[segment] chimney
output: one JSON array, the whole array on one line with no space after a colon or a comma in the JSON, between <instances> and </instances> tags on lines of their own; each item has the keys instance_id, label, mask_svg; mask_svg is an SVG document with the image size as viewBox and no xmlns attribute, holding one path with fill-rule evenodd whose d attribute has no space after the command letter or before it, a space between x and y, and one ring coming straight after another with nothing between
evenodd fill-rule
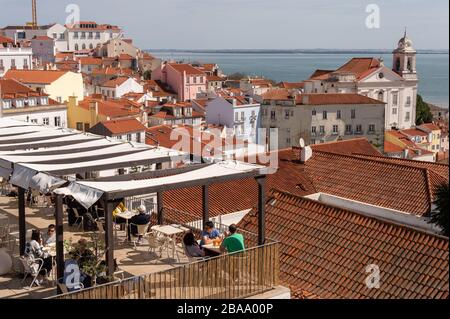
<instances>
[{"instance_id":1,"label":"chimney","mask_svg":"<svg viewBox=\"0 0 450 319\"><path fill-rule=\"evenodd\" d=\"M306 146L301 148L300 149L300 161L303 165L305 163L312 157L313 153L312 149L310 146Z\"/></svg>"},{"instance_id":2,"label":"chimney","mask_svg":"<svg viewBox=\"0 0 450 319\"><path fill-rule=\"evenodd\" d=\"M249 104L254 104L254 100L251 96L249 99Z\"/></svg>"},{"instance_id":3,"label":"chimney","mask_svg":"<svg viewBox=\"0 0 450 319\"><path fill-rule=\"evenodd\" d=\"M409 151L408 148L406 148L405 147L404 152L403 156L404 154L404 159L408 159L408 155Z\"/></svg>"},{"instance_id":4,"label":"chimney","mask_svg":"<svg viewBox=\"0 0 450 319\"><path fill-rule=\"evenodd\" d=\"M91 101L89 105L90 119L90 127L93 127L96 123L97 125L98 117L98 102L96 101Z\"/></svg>"},{"instance_id":5,"label":"chimney","mask_svg":"<svg viewBox=\"0 0 450 319\"><path fill-rule=\"evenodd\" d=\"M232 100L232 104L234 108L235 107L237 106L237 101L234 97Z\"/></svg>"}]
</instances>

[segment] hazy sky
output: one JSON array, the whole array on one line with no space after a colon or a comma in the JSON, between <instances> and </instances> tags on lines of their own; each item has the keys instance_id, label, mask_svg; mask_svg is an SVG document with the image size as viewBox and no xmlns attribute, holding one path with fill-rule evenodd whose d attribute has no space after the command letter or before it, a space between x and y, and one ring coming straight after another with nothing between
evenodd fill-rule
<instances>
[{"instance_id":1,"label":"hazy sky","mask_svg":"<svg viewBox=\"0 0 450 319\"><path fill-rule=\"evenodd\" d=\"M301 49L324 48L355 49L392 49L402 35L405 25L417 49L449 49L449 0L239 0L38 0L38 23L65 22L67 14L65 10L67 4L77 4L81 11L81 20L94 20L100 23L116 24L124 28L125 35L134 39L136 44L142 48L211 49ZM31 19L31 0L0 0L0 25L21 24ZM368 29L365 23L367 15L366 6L373 3L380 7L380 29Z\"/></svg>"}]
</instances>

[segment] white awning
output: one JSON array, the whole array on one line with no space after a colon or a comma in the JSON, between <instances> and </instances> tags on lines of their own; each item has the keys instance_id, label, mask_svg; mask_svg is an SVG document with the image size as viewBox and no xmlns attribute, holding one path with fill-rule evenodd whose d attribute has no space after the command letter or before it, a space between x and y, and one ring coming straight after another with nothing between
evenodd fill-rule
<instances>
[{"instance_id":1,"label":"white awning","mask_svg":"<svg viewBox=\"0 0 450 319\"><path fill-rule=\"evenodd\" d=\"M199 181L207 179L213 183L215 178L226 177L231 177L235 176L237 180L243 173L255 172L266 169L264 166L232 161L226 161L204 167L191 171L174 175L150 179L113 182L80 181L72 182L68 187L55 190L55 193L60 194L73 196L79 203L88 208L98 201L104 193L113 192L136 191L140 189L163 187L185 183L195 183L195 181Z\"/></svg>"}]
</instances>

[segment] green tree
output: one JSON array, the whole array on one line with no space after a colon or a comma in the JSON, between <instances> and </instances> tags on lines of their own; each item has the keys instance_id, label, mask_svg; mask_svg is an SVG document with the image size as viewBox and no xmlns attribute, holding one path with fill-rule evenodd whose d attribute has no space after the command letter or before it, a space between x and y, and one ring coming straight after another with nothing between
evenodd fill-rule
<instances>
[{"instance_id":1,"label":"green tree","mask_svg":"<svg viewBox=\"0 0 450 319\"><path fill-rule=\"evenodd\" d=\"M431 216L430 222L442 228L442 234L448 237L450 233L449 220L449 183L443 183L436 189L435 194L436 198L434 202L435 208L431 213L430 218Z\"/></svg>"},{"instance_id":2,"label":"green tree","mask_svg":"<svg viewBox=\"0 0 450 319\"><path fill-rule=\"evenodd\" d=\"M146 70L143 74L144 81L145 80L151 80L151 76L152 72L150 70Z\"/></svg>"},{"instance_id":3,"label":"green tree","mask_svg":"<svg viewBox=\"0 0 450 319\"><path fill-rule=\"evenodd\" d=\"M433 121L433 117L429 106L423 99L421 95L417 94L416 114L416 125L420 125L426 123L430 123Z\"/></svg>"}]
</instances>

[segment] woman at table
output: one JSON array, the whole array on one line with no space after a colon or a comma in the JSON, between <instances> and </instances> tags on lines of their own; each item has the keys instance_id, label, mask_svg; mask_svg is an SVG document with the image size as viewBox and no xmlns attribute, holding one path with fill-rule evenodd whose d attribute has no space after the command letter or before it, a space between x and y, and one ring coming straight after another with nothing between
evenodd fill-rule
<instances>
[{"instance_id":1,"label":"woman at table","mask_svg":"<svg viewBox=\"0 0 450 319\"><path fill-rule=\"evenodd\" d=\"M214 223L211 221L209 221L205 223L205 225L204 229L201 234L201 239L200 246L210 244L214 242L214 239L221 238L221 235L219 231L214 227Z\"/></svg>"},{"instance_id":2,"label":"woman at table","mask_svg":"<svg viewBox=\"0 0 450 319\"><path fill-rule=\"evenodd\" d=\"M183 238L183 242L185 247L186 253L187 254L191 257L205 257L205 252L200 246L196 240L194 235L192 232L188 232Z\"/></svg>"},{"instance_id":3,"label":"woman at table","mask_svg":"<svg viewBox=\"0 0 450 319\"><path fill-rule=\"evenodd\" d=\"M40 275L44 277L39 283L42 283L43 280L48 280L47 276L51 272L53 264L52 261L52 257L48 253L44 252L43 248L43 244L42 233L38 230L33 230L31 236L31 240L26 243L24 255L27 257L37 259L42 259L43 263Z\"/></svg>"}]
</instances>

